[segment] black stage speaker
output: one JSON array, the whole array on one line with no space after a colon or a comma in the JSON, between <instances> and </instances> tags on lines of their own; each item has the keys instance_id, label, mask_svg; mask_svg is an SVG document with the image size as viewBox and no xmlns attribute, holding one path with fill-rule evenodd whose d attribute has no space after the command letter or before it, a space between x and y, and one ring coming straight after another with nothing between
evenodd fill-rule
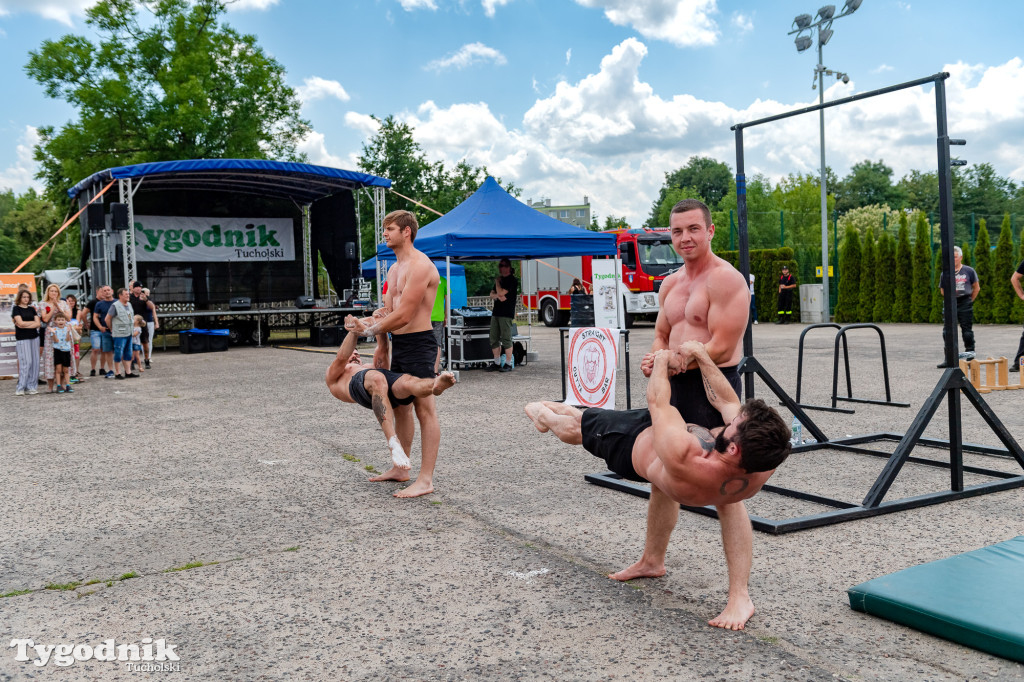
<instances>
[{"instance_id":1,"label":"black stage speaker","mask_svg":"<svg viewBox=\"0 0 1024 682\"><path fill-rule=\"evenodd\" d=\"M229 301L229 309L233 311L241 311L250 310L252 306L250 297L232 297Z\"/></svg>"},{"instance_id":2,"label":"black stage speaker","mask_svg":"<svg viewBox=\"0 0 1024 682\"><path fill-rule=\"evenodd\" d=\"M335 326L320 326L311 328L311 345L321 347L335 347L340 346L348 332L343 327Z\"/></svg>"},{"instance_id":3,"label":"black stage speaker","mask_svg":"<svg viewBox=\"0 0 1024 682\"><path fill-rule=\"evenodd\" d=\"M111 203L109 209L111 220L111 229L118 231L127 231L129 228L128 205L121 203Z\"/></svg>"},{"instance_id":4,"label":"black stage speaker","mask_svg":"<svg viewBox=\"0 0 1024 682\"><path fill-rule=\"evenodd\" d=\"M102 232L105 228L105 222L104 209L102 203L95 203L86 205L86 223L90 232Z\"/></svg>"},{"instance_id":5,"label":"black stage speaker","mask_svg":"<svg viewBox=\"0 0 1024 682\"><path fill-rule=\"evenodd\" d=\"M300 296L296 298L295 305L298 308L304 309L313 308L315 304L315 299L311 296Z\"/></svg>"}]
</instances>

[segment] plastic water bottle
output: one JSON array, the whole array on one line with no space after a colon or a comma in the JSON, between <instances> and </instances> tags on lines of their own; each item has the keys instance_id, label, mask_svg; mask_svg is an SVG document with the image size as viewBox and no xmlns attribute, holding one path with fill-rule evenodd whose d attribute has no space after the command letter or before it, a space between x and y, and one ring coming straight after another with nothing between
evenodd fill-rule
<instances>
[{"instance_id":1,"label":"plastic water bottle","mask_svg":"<svg viewBox=\"0 0 1024 682\"><path fill-rule=\"evenodd\" d=\"M790 441L792 446L800 445L802 441L802 425L798 418L794 415L791 425L791 437Z\"/></svg>"}]
</instances>

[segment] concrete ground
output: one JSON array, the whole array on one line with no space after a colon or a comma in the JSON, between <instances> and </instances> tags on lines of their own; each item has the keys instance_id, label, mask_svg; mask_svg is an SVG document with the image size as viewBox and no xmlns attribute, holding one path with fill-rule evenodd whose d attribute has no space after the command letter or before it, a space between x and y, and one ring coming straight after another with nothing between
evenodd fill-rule
<instances>
[{"instance_id":1,"label":"concrete ground","mask_svg":"<svg viewBox=\"0 0 1024 682\"><path fill-rule=\"evenodd\" d=\"M585 451L536 432L521 411L527 401L561 397L558 332L543 327L532 330L537 360L506 374L467 370L438 403L443 436L433 495L411 500L394 499L397 483L368 483L369 469L384 470L389 456L370 411L332 399L321 380L331 354L239 347L217 354L157 353L152 370L136 381L86 379L72 395L14 396L14 382L0 382L0 413L4 414L0 594L29 591L0 599L0 679L113 680L137 676L123 663L89 660L62 667L17 661L11 640L30 638L37 644L147 643L146 637L175 646L177 679L300 680L611 680L1012 680L1024 678L1024 666L850 610L845 589L880 575L998 542L1023 532L1024 492L1016 490L781 536L756 533L751 593L758 610L744 632L726 632L705 625L725 604L725 570L716 521L684 511L670 547L666 577L621 584L604 577L636 560L642 547L646 501L587 483L582 477L605 468ZM893 399L911 403L910 409L856 404L856 414L811 413L829 436L906 430L940 377L941 335L937 325L886 325ZM825 451L791 457L771 482L860 502L885 460ZM755 356L785 389L794 393L800 325L754 327ZM832 330L808 334L802 401L824 405L831 393ZM876 398L883 395L877 337L865 331L851 338L854 396ZM946 489L947 474L908 465L886 499ZM1018 439L1024 436L1024 390L987 394L988 404ZM978 327L979 355L1013 355L1020 327ZM654 334L650 325L631 331L633 406L643 405L645 381L637 367ZM749 503L752 513L783 518L819 511L763 493ZM962 420L966 440L996 446L997 440L965 400ZM948 416L943 406L926 429L927 436L946 438ZM973 462L1014 471L1015 462L974 455Z\"/></svg>"}]
</instances>

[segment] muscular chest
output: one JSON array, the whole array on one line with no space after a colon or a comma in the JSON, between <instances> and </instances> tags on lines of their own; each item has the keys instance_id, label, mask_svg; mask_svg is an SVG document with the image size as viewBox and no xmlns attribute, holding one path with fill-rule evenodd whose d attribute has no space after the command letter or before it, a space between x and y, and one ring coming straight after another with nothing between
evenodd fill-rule
<instances>
[{"instance_id":1,"label":"muscular chest","mask_svg":"<svg viewBox=\"0 0 1024 682\"><path fill-rule=\"evenodd\" d=\"M674 329L679 325L684 324L688 327L707 328L708 313L710 304L705 282L701 280L695 280L683 279L667 294L663 312Z\"/></svg>"}]
</instances>

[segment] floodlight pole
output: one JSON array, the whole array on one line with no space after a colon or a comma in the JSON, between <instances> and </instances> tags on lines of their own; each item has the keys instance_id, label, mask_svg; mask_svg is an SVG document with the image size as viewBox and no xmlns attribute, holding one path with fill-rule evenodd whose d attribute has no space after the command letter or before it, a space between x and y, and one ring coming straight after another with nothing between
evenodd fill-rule
<instances>
[{"instance_id":1,"label":"floodlight pole","mask_svg":"<svg viewBox=\"0 0 1024 682\"><path fill-rule=\"evenodd\" d=\"M820 146L820 180L821 202L821 232L822 254L822 280L823 284L822 299L822 322L830 322L830 302L828 255L827 195L826 179L825 134L824 109L822 107L819 112ZM823 47L819 31L818 50L818 62L817 69L819 97L819 105L824 105L824 80Z\"/></svg>"}]
</instances>

